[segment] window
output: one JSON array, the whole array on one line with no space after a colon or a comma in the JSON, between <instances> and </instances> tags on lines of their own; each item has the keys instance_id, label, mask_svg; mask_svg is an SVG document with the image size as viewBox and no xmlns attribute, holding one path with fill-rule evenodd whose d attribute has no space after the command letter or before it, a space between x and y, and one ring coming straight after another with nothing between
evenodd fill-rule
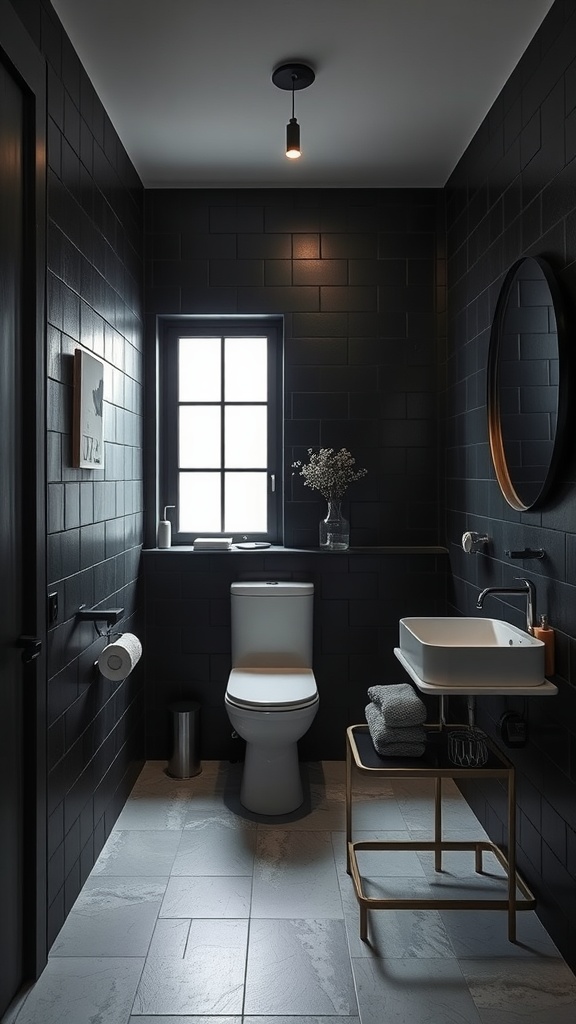
<instances>
[{"instance_id":1,"label":"window","mask_svg":"<svg viewBox=\"0 0 576 1024\"><path fill-rule=\"evenodd\" d=\"M174 540L190 544L197 536L226 535L238 539L280 541L282 424L281 417L281 363L282 323L267 318L224 320L197 318L164 321L161 336L161 357L163 414L161 503L176 506Z\"/></svg>"}]
</instances>

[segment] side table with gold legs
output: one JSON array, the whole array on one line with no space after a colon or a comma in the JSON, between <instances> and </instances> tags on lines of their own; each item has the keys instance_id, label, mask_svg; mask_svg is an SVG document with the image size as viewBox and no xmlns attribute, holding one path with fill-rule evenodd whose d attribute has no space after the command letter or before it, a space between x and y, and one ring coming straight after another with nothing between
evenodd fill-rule
<instances>
[{"instance_id":1,"label":"side table with gold legs","mask_svg":"<svg viewBox=\"0 0 576 1024\"><path fill-rule=\"evenodd\" d=\"M368 910L412 910L421 909L506 910L508 915L508 937L511 942L516 941L516 911L535 909L536 900L516 870L516 806L514 765L486 738L489 759L480 767L463 767L451 763L448 758L447 735L441 725L427 727L426 753L420 758L381 758L374 749L367 724L357 724L347 728L346 747L346 826L347 872L351 875L360 910L360 939L368 941ZM495 855L507 876L507 897L502 899L374 898L366 895L357 859L357 851L377 851L433 851L435 871L441 872L443 851L473 851L475 872L483 872L483 854L488 851ZM434 839L429 841L411 840L403 841L353 840L353 781L355 772L389 779L434 778ZM507 786L508 824L507 850L487 840L453 841L442 840L442 781L446 779L467 779L496 778L504 780Z\"/></svg>"}]
</instances>

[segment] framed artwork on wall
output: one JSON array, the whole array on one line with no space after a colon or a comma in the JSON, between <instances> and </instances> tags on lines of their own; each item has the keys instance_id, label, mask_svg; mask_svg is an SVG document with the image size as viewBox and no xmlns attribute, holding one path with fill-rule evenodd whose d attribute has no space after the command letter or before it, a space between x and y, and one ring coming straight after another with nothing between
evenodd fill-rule
<instances>
[{"instance_id":1,"label":"framed artwork on wall","mask_svg":"<svg viewBox=\"0 0 576 1024\"><path fill-rule=\"evenodd\" d=\"M74 353L73 425L72 437L73 465L78 468L91 469L102 469L104 464L103 425L104 366L102 361L83 349L77 348Z\"/></svg>"}]
</instances>

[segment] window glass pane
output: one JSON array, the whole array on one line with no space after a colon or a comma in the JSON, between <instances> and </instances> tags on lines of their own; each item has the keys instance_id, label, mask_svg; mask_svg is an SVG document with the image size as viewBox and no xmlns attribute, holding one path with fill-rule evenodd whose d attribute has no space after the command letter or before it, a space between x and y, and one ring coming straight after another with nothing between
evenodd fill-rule
<instances>
[{"instance_id":1,"label":"window glass pane","mask_svg":"<svg viewBox=\"0 0 576 1024\"><path fill-rule=\"evenodd\" d=\"M192 533L199 536L205 533L221 533L220 494L220 473L179 473L179 528L181 532Z\"/></svg>"},{"instance_id":2,"label":"window glass pane","mask_svg":"<svg viewBox=\"0 0 576 1024\"><path fill-rule=\"evenodd\" d=\"M193 338L180 337L179 342L179 364L178 368L179 382L179 401L221 401L221 337Z\"/></svg>"},{"instance_id":3,"label":"window glass pane","mask_svg":"<svg viewBox=\"0 0 576 1024\"><path fill-rule=\"evenodd\" d=\"M184 468L209 468L218 469L221 465L221 406L181 406L179 410L179 467Z\"/></svg>"},{"instance_id":4,"label":"window glass pane","mask_svg":"<svg viewBox=\"0 0 576 1024\"><path fill-rule=\"evenodd\" d=\"M267 401L267 340L264 336L252 338L225 338L225 348L224 352L225 366L225 401Z\"/></svg>"},{"instance_id":5,"label":"window glass pane","mask_svg":"<svg viewBox=\"0 0 576 1024\"><path fill-rule=\"evenodd\" d=\"M226 406L225 411L225 468L267 468L267 411L266 406Z\"/></svg>"},{"instance_id":6,"label":"window glass pane","mask_svg":"<svg viewBox=\"0 0 576 1024\"><path fill-rule=\"evenodd\" d=\"M224 531L233 533L266 532L267 526L267 472L260 473L225 473L225 518Z\"/></svg>"}]
</instances>

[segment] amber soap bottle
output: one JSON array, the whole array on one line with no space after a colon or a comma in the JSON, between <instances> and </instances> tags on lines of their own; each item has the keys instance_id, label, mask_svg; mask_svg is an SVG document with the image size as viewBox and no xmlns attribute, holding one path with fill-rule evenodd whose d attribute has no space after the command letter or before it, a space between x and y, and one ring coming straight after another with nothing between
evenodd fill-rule
<instances>
[{"instance_id":1,"label":"amber soap bottle","mask_svg":"<svg viewBox=\"0 0 576 1024\"><path fill-rule=\"evenodd\" d=\"M554 674L555 666L555 631L548 625L547 615L540 615L540 625L534 628L534 636L545 644L545 676L548 677Z\"/></svg>"}]
</instances>

